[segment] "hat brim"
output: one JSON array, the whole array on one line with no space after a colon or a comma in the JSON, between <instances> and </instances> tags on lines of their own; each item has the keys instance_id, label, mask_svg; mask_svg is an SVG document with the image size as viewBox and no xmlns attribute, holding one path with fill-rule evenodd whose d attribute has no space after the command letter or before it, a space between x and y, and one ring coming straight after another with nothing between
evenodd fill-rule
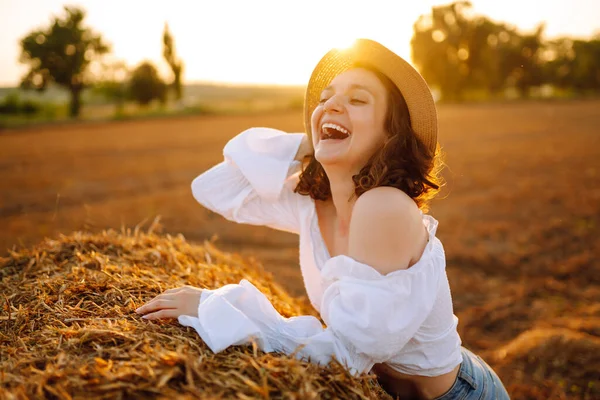
<instances>
[{"instance_id":1,"label":"hat brim","mask_svg":"<svg viewBox=\"0 0 600 400\"><path fill-rule=\"evenodd\" d=\"M322 91L331 81L334 77L351 68L357 63L370 65L388 77L399 89L407 104L413 131L433 153L437 144L437 112L432 94L427 84L421 75L407 62L399 56L379 43L368 39L357 39L351 47L343 49L332 49L322 58L314 69L306 89L304 105L305 129L312 141L311 122L311 117L314 110L318 105Z\"/></svg>"}]
</instances>

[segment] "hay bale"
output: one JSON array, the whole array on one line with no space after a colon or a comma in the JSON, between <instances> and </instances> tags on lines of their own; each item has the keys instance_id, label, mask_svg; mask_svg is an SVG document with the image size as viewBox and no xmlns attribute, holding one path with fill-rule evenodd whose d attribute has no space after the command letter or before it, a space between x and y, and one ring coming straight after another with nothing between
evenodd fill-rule
<instances>
[{"instance_id":1,"label":"hay bale","mask_svg":"<svg viewBox=\"0 0 600 400\"><path fill-rule=\"evenodd\" d=\"M292 399L335 398L388 398L370 375L354 379L337 362L321 367L280 354L266 354L250 346L233 347L217 355L213 354L191 328L183 327L174 320L144 321L133 310L166 289L188 284L199 287L215 288L247 278L268 297L278 311L286 317L314 313L306 301L292 298L257 263L218 250L211 242L198 247L187 243L183 237L136 232L105 231L99 234L77 233L54 240L47 240L32 248L10 253L9 257L0 259L0 398L14 399L29 398L49 399L94 398L108 399L133 398L280 398Z\"/></svg>"}]
</instances>

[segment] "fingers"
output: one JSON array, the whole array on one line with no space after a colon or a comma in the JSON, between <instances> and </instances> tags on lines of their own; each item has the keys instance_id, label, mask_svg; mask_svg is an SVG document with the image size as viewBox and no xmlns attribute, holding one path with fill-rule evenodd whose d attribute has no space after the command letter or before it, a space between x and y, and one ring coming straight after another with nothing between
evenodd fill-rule
<instances>
[{"instance_id":1,"label":"fingers","mask_svg":"<svg viewBox=\"0 0 600 400\"><path fill-rule=\"evenodd\" d=\"M182 314L191 315L197 315L197 310L200 294L203 290L190 286L186 286L178 288L170 289L165 291L148 302L135 310L136 313L144 315L143 318L147 319L170 318L175 318ZM185 311L185 304L195 304L192 310ZM192 300L189 299L192 295Z\"/></svg>"},{"instance_id":2,"label":"fingers","mask_svg":"<svg viewBox=\"0 0 600 400\"><path fill-rule=\"evenodd\" d=\"M178 292L187 287L188 286L183 286L185 287L174 288L166 290L162 293L156 296L151 300L148 303L155 300L159 298L168 298L172 299L173 297L172 295L177 293Z\"/></svg>"},{"instance_id":3,"label":"fingers","mask_svg":"<svg viewBox=\"0 0 600 400\"><path fill-rule=\"evenodd\" d=\"M159 296L142 306L135 310L136 313L141 314L145 314L159 310L164 309L172 309L176 308L176 304L172 299L166 298L161 298Z\"/></svg>"},{"instance_id":4,"label":"fingers","mask_svg":"<svg viewBox=\"0 0 600 400\"><path fill-rule=\"evenodd\" d=\"M177 309L161 309L161 310L142 316L143 319L153 320L157 319L166 318L177 318L182 313Z\"/></svg>"},{"instance_id":5,"label":"fingers","mask_svg":"<svg viewBox=\"0 0 600 400\"><path fill-rule=\"evenodd\" d=\"M135 310L138 313L145 313L142 311L146 308L143 308L159 300L175 300L174 295L173 297L174 292L168 293L170 291L165 291L165 292L159 295L158 295L140 307ZM172 290L177 290L175 289L169 289Z\"/></svg>"}]
</instances>

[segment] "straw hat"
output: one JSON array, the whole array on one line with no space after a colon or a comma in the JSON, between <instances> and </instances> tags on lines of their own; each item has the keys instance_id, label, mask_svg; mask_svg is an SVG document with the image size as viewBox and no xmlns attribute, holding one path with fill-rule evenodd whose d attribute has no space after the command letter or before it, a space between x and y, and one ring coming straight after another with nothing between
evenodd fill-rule
<instances>
[{"instance_id":1,"label":"straw hat","mask_svg":"<svg viewBox=\"0 0 600 400\"><path fill-rule=\"evenodd\" d=\"M332 49L319 61L312 74L307 87L304 102L305 129L311 139L311 116L319 101L322 90L328 85L333 78L350 68L357 62L369 65L386 75L399 89L407 103L412 129L428 148L435 152L437 140L437 114L435 104L430 90L424 79L409 63L393 52L379 43L368 39L357 39L351 47L343 49Z\"/></svg>"}]
</instances>

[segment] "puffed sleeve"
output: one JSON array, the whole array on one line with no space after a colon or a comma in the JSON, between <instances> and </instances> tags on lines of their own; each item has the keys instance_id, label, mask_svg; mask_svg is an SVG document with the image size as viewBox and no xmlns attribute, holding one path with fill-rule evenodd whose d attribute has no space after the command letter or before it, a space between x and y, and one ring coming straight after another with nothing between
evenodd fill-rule
<instances>
[{"instance_id":1,"label":"puffed sleeve","mask_svg":"<svg viewBox=\"0 0 600 400\"><path fill-rule=\"evenodd\" d=\"M445 262L441 258L434 262L416 264L407 270L399 270L384 276L371 267L346 256L339 256L330 260L323 272L324 278L328 280L322 302L321 315L329 329L333 330L345 346L352 349L357 354L368 356L375 363L386 362L401 350L415 334L431 312L436 299Z\"/></svg>"},{"instance_id":2,"label":"puffed sleeve","mask_svg":"<svg viewBox=\"0 0 600 400\"><path fill-rule=\"evenodd\" d=\"M198 317L180 316L179 323L193 327L212 350L218 352L232 345L246 344L254 340L261 349L267 352L277 351L292 354L319 364L326 364L334 357L348 368L353 374L368 372L374 364L388 361L403 348L423 323L433 308L445 266L443 251L440 242L438 247L430 241L422 258L410 268L383 275L368 265L359 262L347 256L336 256L327 261L322 271L323 282L325 290L321 306L321 315L328 327L323 328L318 319L308 316L284 318L276 311L263 294L247 281L206 292L202 297L198 310Z\"/></svg>"},{"instance_id":3,"label":"puffed sleeve","mask_svg":"<svg viewBox=\"0 0 600 400\"><path fill-rule=\"evenodd\" d=\"M298 208L302 196L293 192L293 187L288 180L293 173L300 171L300 162L293 159L305 134L299 133L289 133L269 128L251 128L239 134L230 140L223 149L224 160L203 173L193 180L191 187L193 196L200 204L231 221L255 225L265 225L279 230L300 233Z\"/></svg>"}]
</instances>

